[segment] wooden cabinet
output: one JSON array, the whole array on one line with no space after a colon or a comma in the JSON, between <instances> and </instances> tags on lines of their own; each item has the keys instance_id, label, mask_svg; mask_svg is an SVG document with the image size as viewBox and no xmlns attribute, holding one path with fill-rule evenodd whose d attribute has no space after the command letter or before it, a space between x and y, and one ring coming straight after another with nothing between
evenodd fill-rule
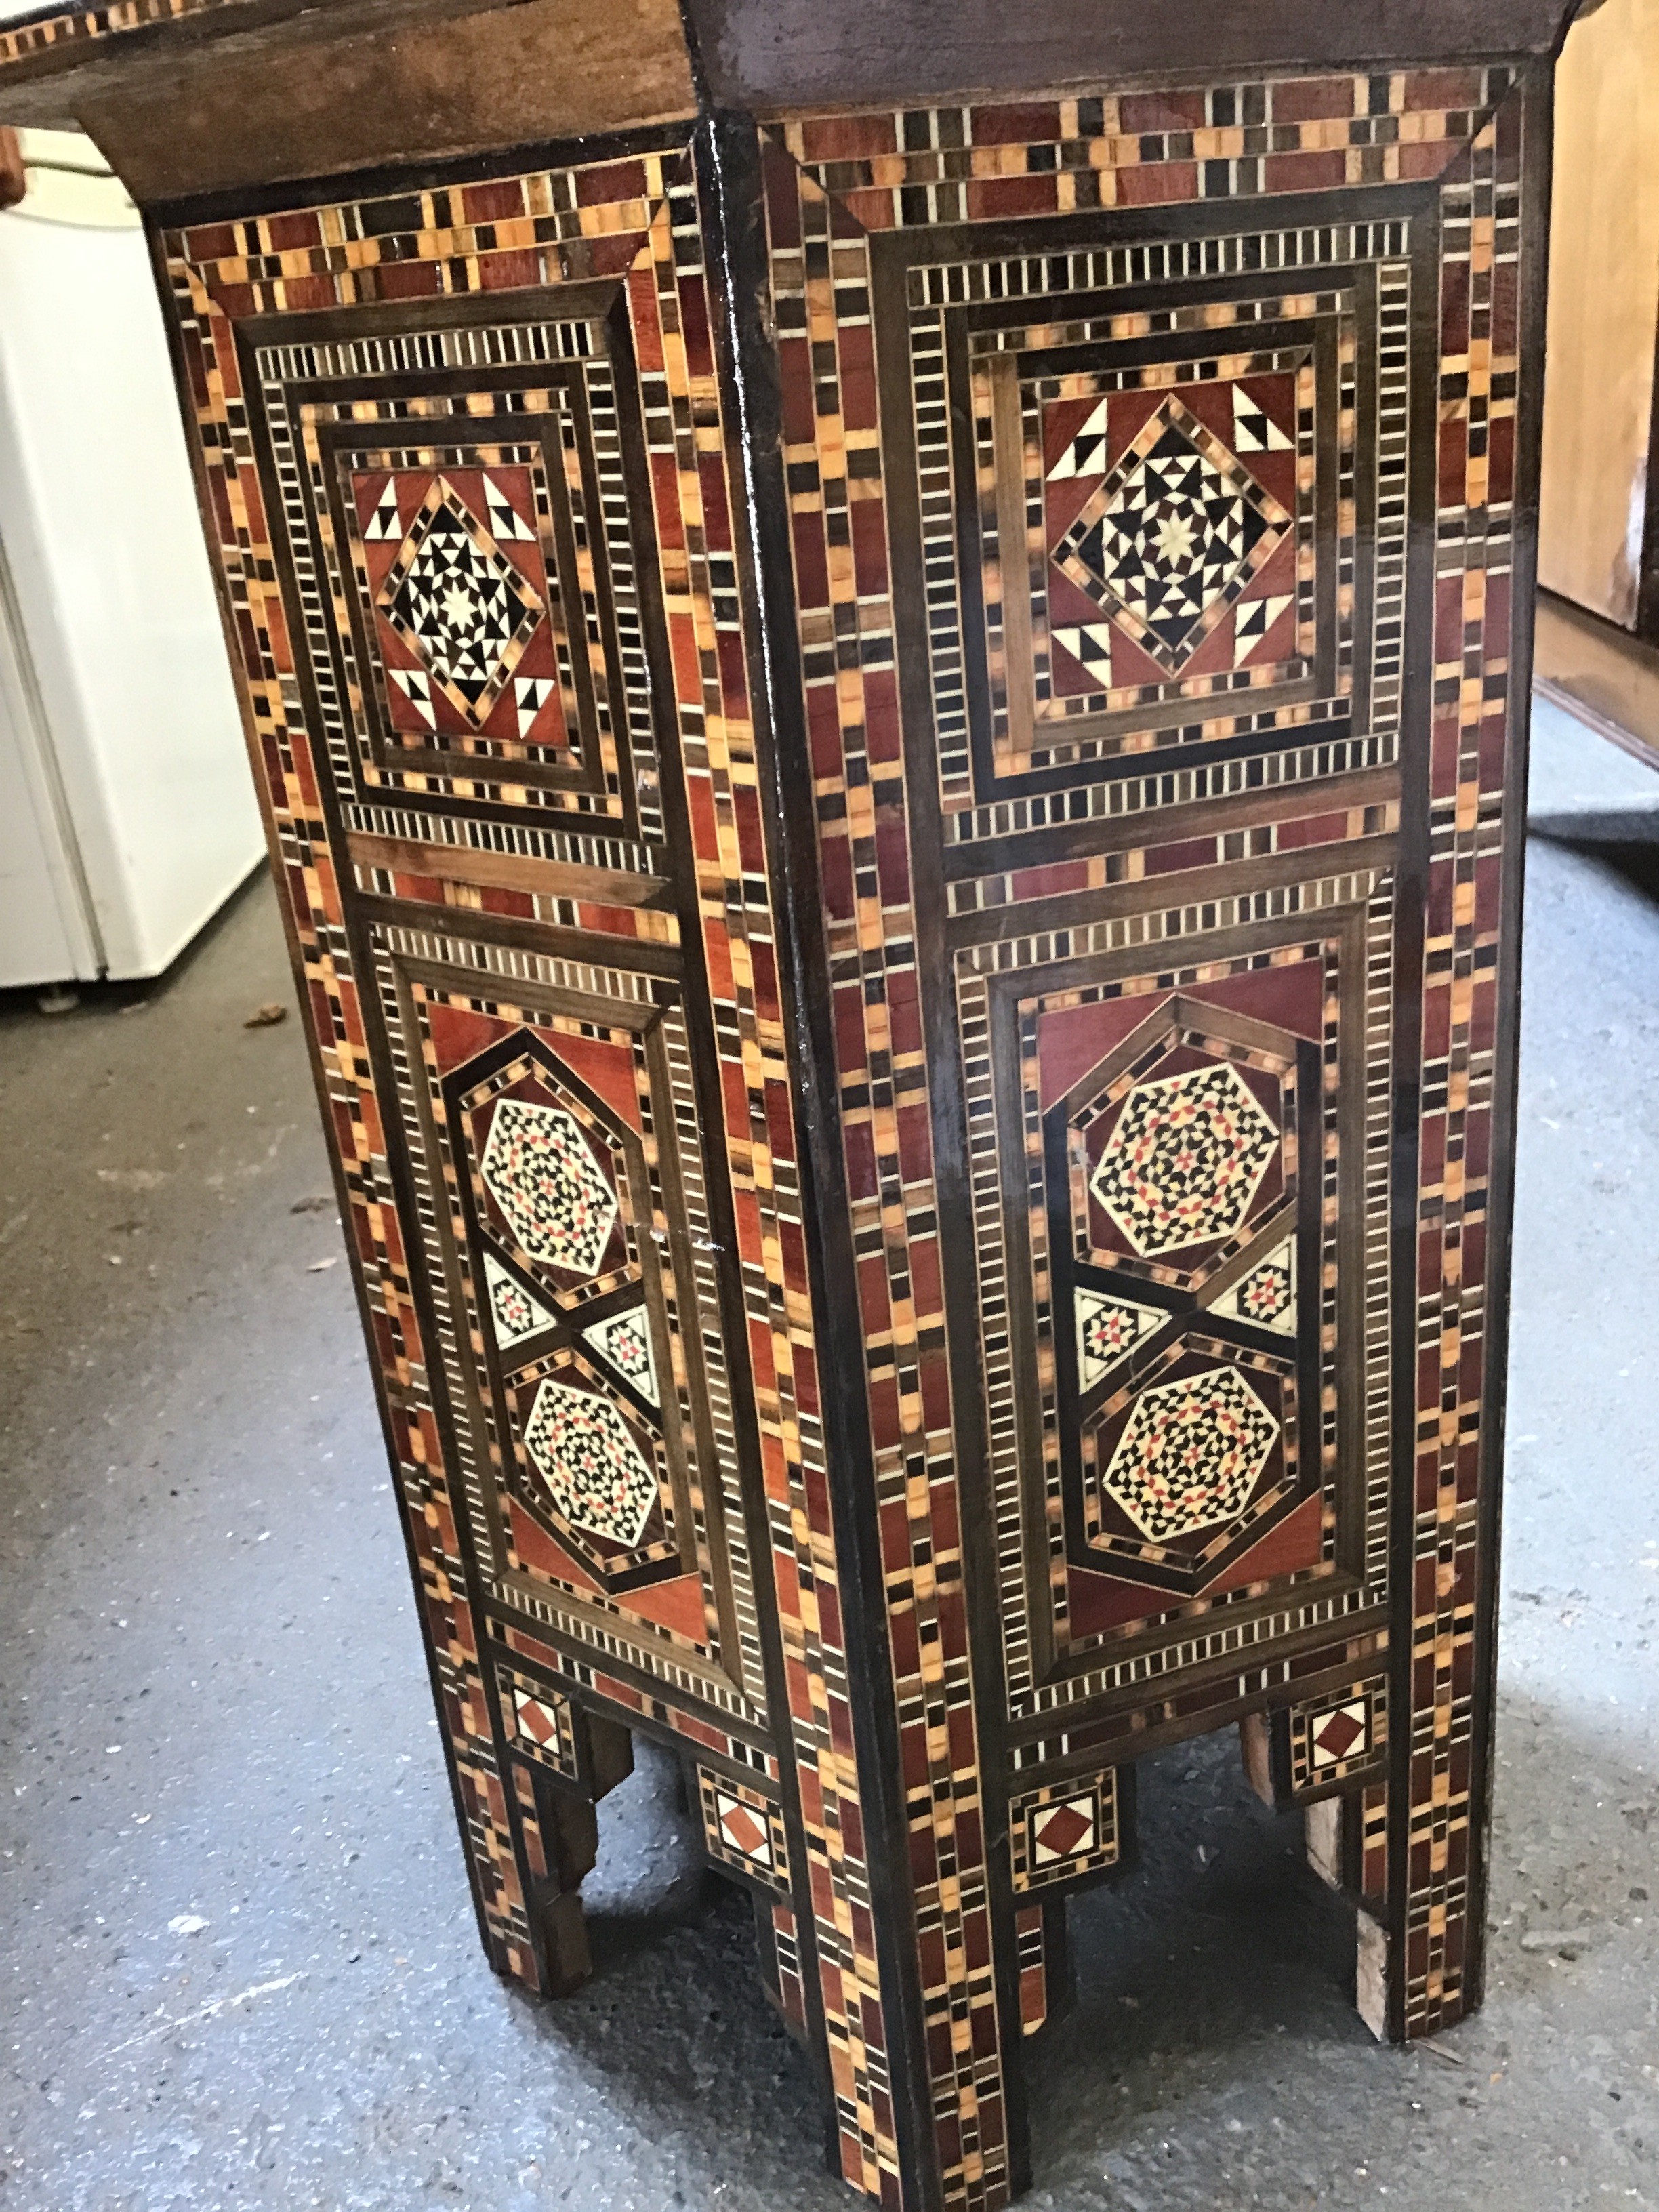
<instances>
[{"instance_id":1,"label":"wooden cabinet","mask_svg":"<svg viewBox=\"0 0 1659 2212\"><path fill-rule=\"evenodd\" d=\"M1659 9L1649 0L1606 0L1575 24L1562 54L1558 80L1547 391L1541 484L1540 580L1544 587L1626 629L1659 640L1659 540L1651 515L1649 470L1659 325L1659 174L1650 154L1659 124Z\"/></svg>"},{"instance_id":2,"label":"wooden cabinet","mask_svg":"<svg viewBox=\"0 0 1659 2212\"><path fill-rule=\"evenodd\" d=\"M1027 2182L1021 2047L1065 2002L1066 1900L1130 1862L1138 1755L1235 1725L1261 1788L1308 1811L1316 1862L1356 1903L1361 2008L1380 2035L1428 2034L1480 2001L1512 1128L1521 808L1536 512L1550 66L1559 5L1265 6L1176 33L1165 10L932 9L692 7L690 54L672 10L179 3L0 33L0 114L80 114L145 203L374 1358L482 1930L497 1969L550 1993L580 1981L593 1806L643 1731L683 1759L711 1859L753 1893L763 1985L820 2064L839 2172L888 2205L996 2207Z\"/></svg>"}]
</instances>

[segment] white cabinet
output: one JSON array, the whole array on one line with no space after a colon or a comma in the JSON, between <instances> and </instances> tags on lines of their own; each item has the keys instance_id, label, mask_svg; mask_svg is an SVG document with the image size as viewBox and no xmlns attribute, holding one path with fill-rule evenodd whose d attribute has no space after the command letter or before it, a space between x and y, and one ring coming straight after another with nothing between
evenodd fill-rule
<instances>
[{"instance_id":1,"label":"white cabinet","mask_svg":"<svg viewBox=\"0 0 1659 2212\"><path fill-rule=\"evenodd\" d=\"M154 975L167 967L263 856L264 844L196 506L147 247L124 193L112 179L73 173L102 166L89 141L71 133L24 132L31 191L19 209L0 215L0 986Z\"/></svg>"}]
</instances>

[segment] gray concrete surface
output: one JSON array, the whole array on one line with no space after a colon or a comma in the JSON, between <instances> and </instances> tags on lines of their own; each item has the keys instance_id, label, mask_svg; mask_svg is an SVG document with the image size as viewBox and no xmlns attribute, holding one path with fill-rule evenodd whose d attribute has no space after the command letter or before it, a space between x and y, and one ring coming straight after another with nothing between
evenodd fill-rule
<instances>
[{"instance_id":1,"label":"gray concrete surface","mask_svg":"<svg viewBox=\"0 0 1659 2212\"><path fill-rule=\"evenodd\" d=\"M269 890L261 884L146 1004L112 995L54 1020L0 1006L0 2212L842 2212L855 2201L821 2172L819 2120L804 2063L756 1996L744 1901L701 1887L665 1765L653 1758L602 1808L602 1861L588 1887L600 1972L577 1999L538 2008L493 1978L477 1948L345 1267L332 1212L294 1211L329 1189L297 1024L248 1032L243 1016L290 991ZM1082 1997L1072 2021L1033 2061L1037 2212L1387 2204L1547 2212L1615 2203L1659 2206L1659 1781L1653 1255L1659 1236L1659 907L1601 862L1540 843L1532 878L1492 1984L1487 2010L1428 2051L1379 2049L1352 2013L1347 1916L1301 1866L1297 1833L1245 1793L1230 1739L1186 1747L1144 1771L1142 1873L1073 1907Z\"/></svg>"},{"instance_id":2,"label":"gray concrete surface","mask_svg":"<svg viewBox=\"0 0 1659 2212\"><path fill-rule=\"evenodd\" d=\"M1589 845L1659 842L1659 776L1647 761L1595 733L1559 704L1540 696L1534 702L1528 814L1533 833Z\"/></svg>"}]
</instances>

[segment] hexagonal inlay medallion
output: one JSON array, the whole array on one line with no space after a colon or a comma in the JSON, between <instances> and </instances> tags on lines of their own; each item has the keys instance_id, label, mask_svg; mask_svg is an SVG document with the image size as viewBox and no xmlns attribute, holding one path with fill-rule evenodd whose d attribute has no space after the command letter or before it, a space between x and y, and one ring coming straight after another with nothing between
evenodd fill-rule
<instances>
[{"instance_id":1,"label":"hexagonal inlay medallion","mask_svg":"<svg viewBox=\"0 0 1659 2212\"><path fill-rule=\"evenodd\" d=\"M1244 1508L1279 1434L1280 1424L1232 1367L1216 1367L1173 1382L1148 1389L1137 1400L1103 1477L1104 1487L1140 1531L1153 1542L1167 1542L1231 1517Z\"/></svg>"},{"instance_id":2,"label":"hexagonal inlay medallion","mask_svg":"<svg viewBox=\"0 0 1659 2212\"><path fill-rule=\"evenodd\" d=\"M542 1382L524 1431L524 1443L559 1512L568 1521L627 1549L638 1545L658 1497L658 1479L621 1414L608 1401L591 1392L550 1380Z\"/></svg>"},{"instance_id":3,"label":"hexagonal inlay medallion","mask_svg":"<svg viewBox=\"0 0 1659 2212\"><path fill-rule=\"evenodd\" d=\"M525 1250L534 1261L580 1276L597 1273L618 1218L618 1200L574 1116L562 1109L509 1097L496 1107L480 1167L481 1176Z\"/></svg>"},{"instance_id":4,"label":"hexagonal inlay medallion","mask_svg":"<svg viewBox=\"0 0 1659 2212\"><path fill-rule=\"evenodd\" d=\"M1132 1090L1090 1181L1092 1194L1139 1255L1147 1256L1230 1236L1242 1224L1280 1140L1272 1121L1233 1066L1223 1062L1146 1081Z\"/></svg>"}]
</instances>

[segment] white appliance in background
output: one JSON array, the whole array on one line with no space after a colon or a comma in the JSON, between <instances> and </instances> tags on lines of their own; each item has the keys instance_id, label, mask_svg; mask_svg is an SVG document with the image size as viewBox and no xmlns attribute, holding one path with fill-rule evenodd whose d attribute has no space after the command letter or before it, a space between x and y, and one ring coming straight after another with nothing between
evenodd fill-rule
<instances>
[{"instance_id":1,"label":"white appliance in background","mask_svg":"<svg viewBox=\"0 0 1659 2212\"><path fill-rule=\"evenodd\" d=\"M258 863L265 850L193 489L148 252L136 212L88 139L72 132L22 131L30 189L17 209L0 214L0 988L154 975L166 969Z\"/></svg>"}]
</instances>

